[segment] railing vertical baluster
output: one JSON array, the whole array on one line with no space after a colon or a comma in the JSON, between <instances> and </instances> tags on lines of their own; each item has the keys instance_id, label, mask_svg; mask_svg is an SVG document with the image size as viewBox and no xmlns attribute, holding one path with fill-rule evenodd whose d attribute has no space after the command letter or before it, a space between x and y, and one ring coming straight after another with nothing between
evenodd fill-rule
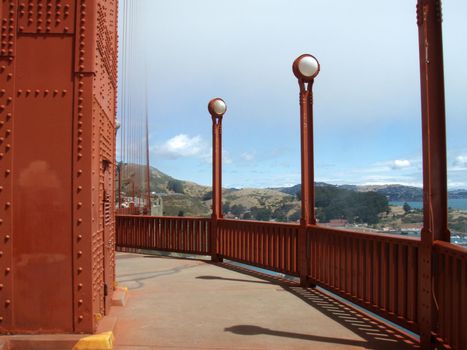
<instances>
[{"instance_id":1,"label":"railing vertical baluster","mask_svg":"<svg viewBox=\"0 0 467 350\"><path fill-rule=\"evenodd\" d=\"M445 297L446 303L445 312L446 316L445 321L446 319L446 327L447 331L446 334L446 339L448 343L452 342L453 338L452 329L453 331L452 319L448 316L452 315L452 311L453 307L457 307L457 305L453 305L452 294L453 296L452 280L453 260L454 260L452 256L447 256L446 260L446 267L447 267L445 272L446 276L446 299Z\"/></svg>"},{"instance_id":2,"label":"railing vertical baluster","mask_svg":"<svg viewBox=\"0 0 467 350\"><path fill-rule=\"evenodd\" d=\"M390 244L389 247L389 286L397 286L397 252L394 248L394 244ZM396 290L392 289L389 293L389 310L393 313L397 313L397 294Z\"/></svg>"},{"instance_id":3,"label":"railing vertical baluster","mask_svg":"<svg viewBox=\"0 0 467 350\"><path fill-rule=\"evenodd\" d=\"M373 294L372 305L374 306L381 305L379 301L379 286L381 271L379 261L380 256L379 249L379 242L375 241L374 240L373 251Z\"/></svg>"},{"instance_id":4,"label":"railing vertical baluster","mask_svg":"<svg viewBox=\"0 0 467 350\"><path fill-rule=\"evenodd\" d=\"M241 225L238 225L239 229L240 247L240 259L246 261L246 253L245 255L246 246L245 231L243 230Z\"/></svg>"},{"instance_id":5,"label":"railing vertical baluster","mask_svg":"<svg viewBox=\"0 0 467 350\"><path fill-rule=\"evenodd\" d=\"M359 261L358 278L358 293L357 297L361 300L363 301L364 299L364 289L365 291L364 280L366 275L365 272L365 266L364 262L365 256L364 242L363 238L358 240L359 244L359 249L358 253L359 257L358 256Z\"/></svg>"},{"instance_id":6,"label":"railing vertical baluster","mask_svg":"<svg viewBox=\"0 0 467 350\"><path fill-rule=\"evenodd\" d=\"M235 225L231 225L230 230L229 229L231 236L231 256L235 258L237 255L237 246L236 241L237 237L236 233L236 229Z\"/></svg>"},{"instance_id":7,"label":"railing vertical baluster","mask_svg":"<svg viewBox=\"0 0 467 350\"><path fill-rule=\"evenodd\" d=\"M372 242L371 240L364 240L365 252L365 295L364 299L366 303L371 304L372 296L371 291L372 279L371 281L372 275L372 266L371 262Z\"/></svg>"},{"instance_id":8,"label":"railing vertical baluster","mask_svg":"<svg viewBox=\"0 0 467 350\"><path fill-rule=\"evenodd\" d=\"M172 219L169 218L167 221L167 249L170 250L172 249L173 231L173 224Z\"/></svg>"},{"instance_id":9,"label":"railing vertical baluster","mask_svg":"<svg viewBox=\"0 0 467 350\"><path fill-rule=\"evenodd\" d=\"M332 269L331 274L332 272L331 284L333 287L337 287L338 263L337 265L337 239L334 234L333 236L332 234L331 241L331 259Z\"/></svg>"},{"instance_id":10,"label":"railing vertical baluster","mask_svg":"<svg viewBox=\"0 0 467 350\"><path fill-rule=\"evenodd\" d=\"M154 217L153 219L154 231L154 249L157 249L159 246L159 242L158 242L160 230L159 229L159 222L158 218Z\"/></svg>"},{"instance_id":11,"label":"railing vertical baluster","mask_svg":"<svg viewBox=\"0 0 467 350\"><path fill-rule=\"evenodd\" d=\"M268 226L264 226L264 229L267 241L267 253L266 266L272 266L272 248L272 242L271 231L269 227Z\"/></svg>"},{"instance_id":12,"label":"railing vertical baluster","mask_svg":"<svg viewBox=\"0 0 467 350\"><path fill-rule=\"evenodd\" d=\"M138 224L138 248L141 249L143 248L143 223L140 217L139 216L137 220Z\"/></svg>"},{"instance_id":13,"label":"railing vertical baluster","mask_svg":"<svg viewBox=\"0 0 467 350\"><path fill-rule=\"evenodd\" d=\"M265 226L266 232L267 232L268 242L268 254L269 258L267 264L269 266L274 266L274 235L273 228L270 226Z\"/></svg>"},{"instance_id":14,"label":"railing vertical baluster","mask_svg":"<svg viewBox=\"0 0 467 350\"><path fill-rule=\"evenodd\" d=\"M417 274L417 266L418 258L416 252L416 248L408 247L407 268L408 268L407 287L407 319L416 322L417 318L416 316L417 308L417 283L418 279Z\"/></svg>"},{"instance_id":15,"label":"railing vertical baluster","mask_svg":"<svg viewBox=\"0 0 467 350\"><path fill-rule=\"evenodd\" d=\"M247 224L244 224L243 227L249 238L249 260L251 261L255 261L255 232L253 231L248 230Z\"/></svg>"},{"instance_id":16,"label":"railing vertical baluster","mask_svg":"<svg viewBox=\"0 0 467 350\"><path fill-rule=\"evenodd\" d=\"M320 260L317 264L323 264L323 267L322 272L323 270L322 281L325 283L330 283L330 273L331 263L330 259L331 239L330 235L321 234L320 236L322 248L321 251L321 256Z\"/></svg>"},{"instance_id":17,"label":"railing vertical baluster","mask_svg":"<svg viewBox=\"0 0 467 350\"><path fill-rule=\"evenodd\" d=\"M458 275L458 260L454 255L452 258L452 272L451 276L452 292L452 309L450 313L452 316L452 337L453 341L451 343L454 349L459 349L459 321L458 323L459 317L460 295L459 296L460 288L459 281L460 279ZM464 332L467 330L463 330Z\"/></svg>"},{"instance_id":18,"label":"railing vertical baluster","mask_svg":"<svg viewBox=\"0 0 467 350\"><path fill-rule=\"evenodd\" d=\"M383 308L385 310L389 310L389 302L388 304L389 297L388 293L392 295L393 291L389 290L388 285L388 280L391 280L388 276L389 272L392 266L391 263L390 253L387 242L381 242L381 273L380 279L381 277L381 289L380 294L381 302L377 301L376 304Z\"/></svg>"},{"instance_id":19,"label":"railing vertical baluster","mask_svg":"<svg viewBox=\"0 0 467 350\"><path fill-rule=\"evenodd\" d=\"M287 271L291 271L293 270L291 262L291 238L292 236L290 231L286 231L285 234L285 245L284 256L285 268Z\"/></svg>"},{"instance_id":20,"label":"railing vertical baluster","mask_svg":"<svg viewBox=\"0 0 467 350\"><path fill-rule=\"evenodd\" d=\"M135 226L135 233L134 248L137 249L139 248L139 222L140 222L138 217L136 217L134 218Z\"/></svg>"},{"instance_id":21,"label":"railing vertical baluster","mask_svg":"<svg viewBox=\"0 0 467 350\"><path fill-rule=\"evenodd\" d=\"M398 251L397 274L398 278L397 280L397 284L400 288L397 288L397 309L395 310L400 317L407 318L407 304L406 306L407 298L407 290L402 287L407 285L407 247L401 244L397 244Z\"/></svg>"},{"instance_id":22,"label":"railing vertical baluster","mask_svg":"<svg viewBox=\"0 0 467 350\"><path fill-rule=\"evenodd\" d=\"M357 278L358 274L358 240L352 238L351 242L352 264L352 272L351 276L352 286L351 290L354 297L357 297L358 293L358 282Z\"/></svg>"},{"instance_id":23,"label":"railing vertical baluster","mask_svg":"<svg viewBox=\"0 0 467 350\"><path fill-rule=\"evenodd\" d=\"M275 255L274 253L275 259L275 264L274 266L278 269L280 269L281 265L280 260L280 227L273 227L275 240L274 249Z\"/></svg>"},{"instance_id":24,"label":"railing vertical baluster","mask_svg":"<svg viewBox=\"0 0 467 350\"><path fill-rule=\"evenodd\" d=\"M199 222L199 225L197 225L198 234L197 234L195 243L198 248L202 251L205 252L205 251L209 252L210 248L209 246L211 238L212 227L211 224L211 220L204 220ZM216 250L219 252L219 249Z\"/></svg>"},{"instance_id":25,"label":"railing vertical baluster","mask_svg":"<svg viewBox=\"0 0 467 350\"><path fill-rule=\"evenodd\" d=\"M315 257L313 261L313 262L315 266L315 275L317 280L321 280L321 273L320 275L321 267L321 255L320 257L321 245L322 236L321 232L314 231L315 239L314 241L315 243L314 249L315 253Z\"/></svg>"},{"instance_id":26,"label":"railing vertical baluster","mask_svg":"<svg viewBox=\"0 0 467 350\"><path fill-rule=\"evenodd\" d=\"M229 256L231 256L231 248L230 250L231 244L231 240L230 242L231 237L230 232L231 224L229 223L225 228L224 232L225 242L225 254Z\"/></svg>"},{"instance_id":27,"label":"railing vertical baluster","mask_svg":"<svg viewBox=\"0 0 467 350\"><path fill-rule=\"evenodd\" d=\"M467 272L467 260L461 260L461 268L460 291L461 299L460 308L460 320L459 324L461 330L467 330ZM459 349L467 349L467 336L464 331L461 334L460 344Z\"/></svg>"},{"instance_id":28,"label":"railing vertical baluster","mask_svg":"<svg viewBox=\"0 0 467 350\"><path fill-rule=\"evenodd\" d=\"M131 218L131 223L132 221L131 228L131 239L130 237L131 244L131 248L136 248L136 220L135 218Z\"/></svg>"},{"instance_id":29,"label":"railing vertical baluster","mask_svg":"<svg viewBox=\"0 0 467 350\"><path fill-rule=\"evenodd\" d=\"M351 296L352 276L352 260L351 251L352 247L350 238L345 236L344 240L345 258L345 267L346 265L345 274L346 283L345 286L345 290L349 296L350 294Z\"/></svg>"},{"instance_id":30,"label":"railing vertical baluster","mask_svg":"<svg viewBox=\"0 0 467 350\"><path fill-rule=\"evenodd\" d=\"M334 251L334 287L338 289L340 289L340 273L339 256L340 252L339 243L339 237L335 235L333 235L333 239Z\"/></svg>"}]
</instances>

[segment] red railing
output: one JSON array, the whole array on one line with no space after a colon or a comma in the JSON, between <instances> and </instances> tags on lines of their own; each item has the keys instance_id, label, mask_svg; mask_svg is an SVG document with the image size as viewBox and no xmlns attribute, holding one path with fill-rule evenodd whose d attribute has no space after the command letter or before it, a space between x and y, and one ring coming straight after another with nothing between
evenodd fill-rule
<instances>
[{"instance_id":1,"label":"red railing","mask_svg":"<svg viewBox=\"0 0 467 350\"><path fill-rule=\"evenodd\" d=\"M308 229L310 251L309 260L310 267L309 278L313 283L332 291L394 322L417 332L417 292L418 270L418 253L420 241L416 238L412 238L380 234L345 231L315 226Z\"/></svg>"},{"instance_id":2,"label":"red railing","mask_svg":"<svg viewBox=\"0 0 467 350\"><path fill-rule=\"evenodd\" d=\"M228 220L224 219L218 221L217 254L221 257L232 260L291 275L298 275L297 260L298 230L300 226L289 224L284 224L254 221Z\"/></svg>"},{"instance_id":3,"label":"red railing","mask_svg":"<svg viewBox=\"0 0 467 350\"><path fill-rule=\"evenodd\" d=\"M122 248L128 248L169 251L174 252L197 254L210 254L210 246L209 241L211 224L210 219L202 218L171 217L131 216L129 215L117 215L116 218L117 229L116 242L117 249Z\"/></svg>"},{"instance_id":4,"label":"red railing","mask_svg":"<svg viewBox=\"0 0 467 350\"><path fill-rule=\"evenodd\" d=\"M415 332L419 330L418 308L420 303L421 279L419 271L421 243L419 239L392 235L345 231L316 226L309 226L306 233L307 250L305 259L301 257L298 247L299 225L289 224L221 219L217 221L217 243L215 251L210 250L212 220L205 218L133 216L128 215L117 215L117 249L131 248L160 250L193 254L212 255L287 274L298 276L305 267L308 280L392 321ZM465 349L467 345L467 249L449 243L436 241L433 246L433 271L434 295L438 308L435 312L438 316L433 331L438 342L456 349ZM300 266L300 261L306 261L306 267Z\"/></svg>"},{"instance_id":5,"label":"red railing","mask_svg":"<svg viewBox=\"0 0 467 350\"><path fill-rule=\"evenodd\" d=\"M449 344L453 349L467 349L467 255L465 249L447 242L435 241L434 245L435 267L434 279L435 287L435 295L439 310L438 311L437 328L435 331L438 341L445 344Z\"/></svg>"}]
</instances>

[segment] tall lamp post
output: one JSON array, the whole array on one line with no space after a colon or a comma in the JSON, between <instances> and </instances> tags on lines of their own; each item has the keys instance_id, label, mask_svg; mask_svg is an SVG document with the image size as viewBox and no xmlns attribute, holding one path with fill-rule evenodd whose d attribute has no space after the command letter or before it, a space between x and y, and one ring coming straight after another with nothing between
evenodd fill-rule
<instances>
[{"instance_id":1,"label":"tall lamp post","mask_svg":"<svg viewBox=\"0 0 467 350\"><path fill-rule=\"evenodd\" d=\"M298 247L301 286L308 286L309 284L307 277L309 268L308 259L306 255L307 249L307 226L316 224L316 220L314 206L315 200L314 177L313 131L313 98L312 89L314 81L320 70L320 65L317 59L313 56L309 54L303 54L295 60L292 67L294 75L297 77L300 90L300 122L301 144L301 215L299 235L298 239L299 249Z\"/></svg>"},{"instance_id":2,"label":"tall lamp post","mask_svg":"<svg viewBox=\"0 0 467 350\"><path fill-rule=\"evenodd\" d=\"M436 266L433 260L433 242L436 240L450 242L450 232L448 228L448 202L446 144L445 105L442 32L442 16L441 1L433 0L417 0L417 21L419 37L419 48L422 124L423 164L423 189L424 223L421 232L421 244L419 254L419 288L420 292L418 308L420 331L420 341L423 349L430 349L434 347L433 342L432 331L437 329L440 322L437 318L437 306L433 297L436 293L436 288L444 288L445 286L436 286L433 280Z\"/></svg>"},{"instance_id":3,"label":"tall lamp post","mask_svg":"<svg viewBox=\"0 0 467 350\"><path fill-rule=\"evenodd\" d=\"M221 260L217 255L217 220L222 218L222 120L227 108L226 104L221 98L215 98L210 101L208 105L208 110L211 115L212 121L212 154L213 164L212 187L212 216L211 239L211 259L215 262L220 262Z\"/></svg>"}]
</instances>

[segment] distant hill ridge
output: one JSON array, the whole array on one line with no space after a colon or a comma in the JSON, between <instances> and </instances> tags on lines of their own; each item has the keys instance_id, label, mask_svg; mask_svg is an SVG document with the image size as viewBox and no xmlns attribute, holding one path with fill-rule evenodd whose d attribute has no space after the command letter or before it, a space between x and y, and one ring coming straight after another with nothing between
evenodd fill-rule
<instances>
[{"instance_id":1,"label":"distant hill ridge","mask_svg":"<svg viewBox=\"0 0 467 350\"><path fill-rule=\"evenodd\" d=\"M224 213L231 211L244 213L253 212L253 215L269 215L273 218L284 217L292 221L300 210L299 192L302 186L298 185L288 187L266 188L223 189L223 200L225 204ZM150 175L151 191L163 197L164 205L164 215L179 215L182 211L184 216L209 216L211 212L211 187L197 184L193 182L176 179L151 166ZM333 185L317 181L317 205L322 202L320 198L334 192L333 196L344 195L349 198L351 192L363 193L374 192L387 198L388 201L422 201L422 188L399 185L358 186L352 185ZM467 190L449 191L450 198L467 198ZM257 208L264 208L268 213L258 213ZM128 167L136 168L135 164ZM345 195L346 190L349 194Z\"/></svg>"},{"instance_id":2,"label":"distant hill ridge","mask_svg":"<svg viewBox=\"0 0 467 350\"><path fill-rule=\"evenodd\" d=\"M333 186L338 188L361 192L376 192L386 196L388 200L397 202L421 201L423 200L423 192L422 188L412 186L408 186L396 184L380 185L334 185L320 182L316 182L315 186ZM449 190L448 195L450 199L467 199L467 190L463 189ZM296 195L301 189L301 185L299 183L297 186L273 188L272 189L292 195Z\"/></svg>"}]
</instances>

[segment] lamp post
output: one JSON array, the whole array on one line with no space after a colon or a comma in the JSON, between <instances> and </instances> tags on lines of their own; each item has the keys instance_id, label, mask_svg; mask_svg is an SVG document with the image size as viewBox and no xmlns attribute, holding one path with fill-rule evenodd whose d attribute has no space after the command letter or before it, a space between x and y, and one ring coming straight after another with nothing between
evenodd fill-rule
<instances>
[{"instance_id":1,"label":"lamp post","mask_svg":"<svg viewBox=\"0 0 467 350\"><path fill-rule=\"evenodd\" d=\"M320 70L320 65L317 59L313 56L309 54L303 54L295 60L292 67L294 75L297 77L300 90L300 95L299 99L300 105L300 123L301 145L301 215L300 226L298 241L299 246L298 253L299 255L300 279L302 287L310 284L307 279L309 267L308 260L306 255L307 249L307 226L316 224L314 205L315 200L314 181L313 129L313 97L312 90L314 79L318 74Z\"/></svg>"},{"instance_id":2,"label":"lamp post","mask_svg":"<svg viewBox=\"0 0 467 350\"><path fill-rule=\"evenodd\" d=\"M437 286L433 281L436 265L433 259L433 242L436 240L450 242L450 232L448 228L448 204L445 109L442 27L442 15L441 2L434 0L417 0L417 21L419 37L419 49L420 71L423 158L423 200L424 222L421 232L421 242L419 254L419 287L420 293L418 307L420 334L420 342L423 349L430 349L434 348L432 333L436 329L438 313L433 297L436 293L436 288L442 288L446 286Z\"/></svg>"},{"instance_id":3,"label":"lamp post","mask_svg":"<svg viewBox=\"0 0 467 350\"><path fill-rule=\"evenodd\" d=\"M221 260L217 255L217 220L222 218L222 120L227 108L226 104L221 98L215 98L210 101L208 105L208 110L211 115L212 121L212 157L213 161L212 190L212 208L211 247L211 259L215 262L220 262Z\"/></svg>"}]
</instances>

